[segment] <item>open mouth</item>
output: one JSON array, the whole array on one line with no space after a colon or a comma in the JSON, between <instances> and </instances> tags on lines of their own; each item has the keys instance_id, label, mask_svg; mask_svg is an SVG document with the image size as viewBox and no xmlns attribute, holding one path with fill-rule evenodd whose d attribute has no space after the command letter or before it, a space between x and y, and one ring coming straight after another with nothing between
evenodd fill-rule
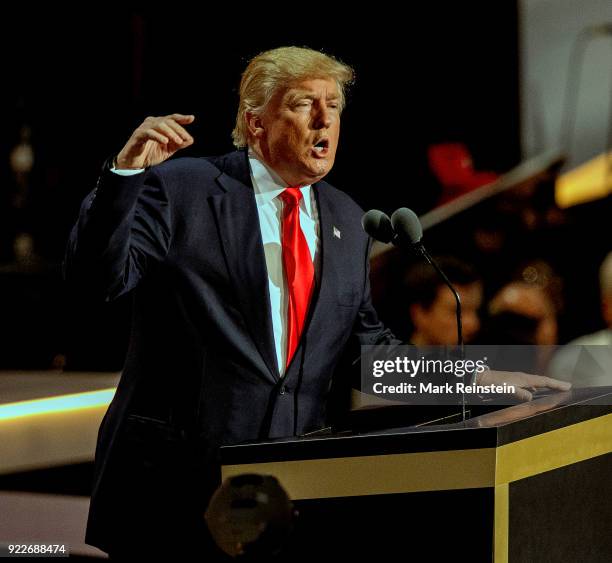
<instances>
[{"instance_id":1,"label":"open mouth","mask_svg":"<svg viewBox=\"0 0 612 563\"><path fill-rule=\"evenodd\" d=\"M329 148L329 140L327 139L321 139L313 145L313 148L315 152L319 154L326 154Z\"/></svg>"}]
</instances>

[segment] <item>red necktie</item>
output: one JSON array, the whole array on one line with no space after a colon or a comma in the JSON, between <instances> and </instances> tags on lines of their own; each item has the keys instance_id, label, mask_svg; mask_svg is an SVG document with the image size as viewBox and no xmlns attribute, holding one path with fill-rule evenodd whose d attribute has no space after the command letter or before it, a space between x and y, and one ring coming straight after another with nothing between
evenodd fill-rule
<instances>
[{"instance_id":1,"label":"red necktie","mask_svg":"<svg viewBox=\"0 0 612 563\"><path fill-rule=\"evenodd\" d=\"M282 233L281 237L283 265L287 283L288 294L287 343L287 352L286 367L288 367L298 345L305 321L314 284L314 267L307 242L300 226L299 213L299 203L302 197L302 193L298 187L289 187L279 195L284 203L282 215Z\"/></svg>"}]
</instances>

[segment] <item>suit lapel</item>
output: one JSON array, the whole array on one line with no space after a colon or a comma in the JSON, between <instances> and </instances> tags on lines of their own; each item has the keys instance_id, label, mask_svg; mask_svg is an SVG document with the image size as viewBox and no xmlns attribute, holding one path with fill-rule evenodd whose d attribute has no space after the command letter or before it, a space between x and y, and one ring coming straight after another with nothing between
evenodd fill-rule
<instances>
[{"instance_id":1,"label":"suit lapel","mask_svg":"<svg viewBox=\"0 0 612 563\"><path fill-rule=\"evenodd\" d=\"M280 380L272 324L267 270L259 220L246 152L237 152L212 162L223 172L216 179L224 192L211 198L213 212L216 218L231 280L251 335L274 381ZM297 373L305 340L325 332L326 324L330 322L328 306L336 300L336 293L342 281L338 266L338 257L342 250L341 234L344 226L341 214L336 212L326 182L318 182L313 185L319 218L320 256L320 269L317 276L317 284L309 311L308 323L286 374L286 379Z\"/></svg>"},{"instance_id":2,"label":"suit lapel","mask_svg":"<svg viewBox=\"0 0 612 563\"><path fill-rule=\"evenodd\" d=\"M217 182L225 192L211 198L212 208L216 218L231 281L241 306L247 326L272 378L276 381L280 378L276 358L272 324L267 271L255 198L251 182L246 153L238 152L227 157Z\"/></svg>"},{"instance_id":3,"label":"suit lapel","mask_svg":"<svg viewBox=\"0 0 612 563\"><path fill-rule=\"evenodd\" d=\"M339 249L337 244L339 240L334 235L334 228L341 230L340 218L335 216L327 187L324 182L318 182L314 186L319 215L319 231L321 255L319 276L316 297L310 318L309 330L319 323L329 321L325 314L324 306L321 306L321 301L329 303L340 280L337 269L337 262L334 258Z\"/></svg>"}]
</instances>

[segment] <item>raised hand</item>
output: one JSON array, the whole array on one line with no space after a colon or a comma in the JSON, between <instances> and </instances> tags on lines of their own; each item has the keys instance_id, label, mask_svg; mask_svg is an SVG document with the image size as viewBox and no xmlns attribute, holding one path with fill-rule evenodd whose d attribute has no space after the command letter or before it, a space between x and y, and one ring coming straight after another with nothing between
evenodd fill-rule
<instances>
[{"instance_id":1,"label":"raised hand","mask_svg":"<svg viewBox=\"0 0 612 563\"><path fill-rule=\"evenodd\" d=\"M175 113L170 115L158 117L147 117L143 122L133 133L116 158L115 165L116 169L139 169L157 165L171 157L174 153L193 144L193 138L183 126L191 124L195 119L194 115L184 115Z\"/></svg>"}]
</instances>

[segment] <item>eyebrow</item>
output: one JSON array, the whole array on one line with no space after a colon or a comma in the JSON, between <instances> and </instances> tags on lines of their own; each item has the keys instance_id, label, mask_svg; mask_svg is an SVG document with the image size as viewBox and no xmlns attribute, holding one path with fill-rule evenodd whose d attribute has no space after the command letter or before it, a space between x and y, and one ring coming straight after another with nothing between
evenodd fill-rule
<instances>
[{"instance_id":1,"label":"eyebrow","mask_svg":"<svg viewBox=\"0 0 612 563\"><path fill-rule=\"evenodd\" d=\"M316 95L308 91L302 90L296 90L290 91L287 95L287 101L294 101L300 98L305 98L313 100L317 99ZM326 100L335 100L340 99L339 94L335 93L327 95Z\"/></svg>"}]
</instances>

